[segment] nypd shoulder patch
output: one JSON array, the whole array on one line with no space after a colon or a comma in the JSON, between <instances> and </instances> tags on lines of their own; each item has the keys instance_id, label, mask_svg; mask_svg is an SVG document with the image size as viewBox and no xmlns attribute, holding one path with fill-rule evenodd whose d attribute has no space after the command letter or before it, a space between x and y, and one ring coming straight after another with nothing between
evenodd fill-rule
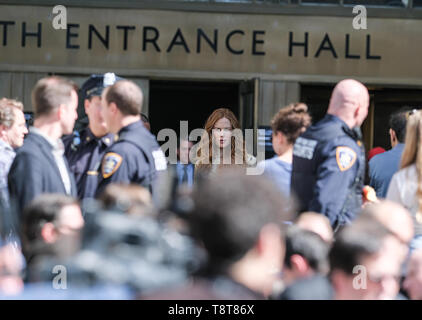
<instances>
[{"instance_id":1,"label":"nypd shoulder patch","mask_svg":"<svg viewBox=\"0 0 422 320\"><path fill-rule=\"evenodd\" d=\"M104 157L102 163L102 172L103 178L107 178L114 174L120 166L122 162L123 158L118 154L117 153L109 152Z\"/></svg>"},{"instance_id":2,"label":"nypd shoulder patch","mask_svg":"<svg viewBox=\"0 0 422 320\"><path fill-rule=\"evenodd\" d=\"M340 146L336 148L336 158L337 164L339 168L341 171L345 171L351 168L355 162L357 157L357 155L355 151L349 147L344 146Z\"/></svg>"},{"instance_id":3,"label":"nypd shoulder patch","mask_svg":"<svg viewBox=\"0 0 422 320\"><path fill-rule=\"evenodd\" d=\"M154 151L152 153L154 159L155 165L155 167L157 171L166 170L167 168L167 162L164 154L160 147Z\"/></svg>"}]
</instances>

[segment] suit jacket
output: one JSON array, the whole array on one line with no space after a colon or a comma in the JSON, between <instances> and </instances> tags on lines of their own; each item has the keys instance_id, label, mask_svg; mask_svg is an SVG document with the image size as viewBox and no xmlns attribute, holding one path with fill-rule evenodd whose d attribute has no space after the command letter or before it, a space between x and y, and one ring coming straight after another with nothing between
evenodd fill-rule
<instances>
[{"instance_id":1,"label":"suit jacket","mask_svg":"<svg viewBox=\"0 0 422 320\"><path fill-rule=\"evenodd\" d=\"M16 156L12 164L8 177L8 184L11 201L15 203L19 215L21 216L22 212L26 205L30 202L37 196L43 193L57 193L66 194L65 186L63 184L59 169L56 163L52 150L53 148L47 140L38 134L29 133L24 142L23 146L17 150ZM66 166L68 170L71 183L71 196L77 196L77 191L74 177L70 170L66 159L64 159Z\"/></svg>"}]
</instances>

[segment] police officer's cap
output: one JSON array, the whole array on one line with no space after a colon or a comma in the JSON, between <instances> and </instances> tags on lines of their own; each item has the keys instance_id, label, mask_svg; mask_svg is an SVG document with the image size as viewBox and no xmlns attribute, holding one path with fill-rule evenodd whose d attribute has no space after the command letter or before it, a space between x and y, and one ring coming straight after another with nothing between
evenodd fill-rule
<instances>
[{"instance_id":1,"label":"police officer's cap","mask_svg":"<svg viewBox=\"0 0 422 320\"><path fill-rule=\"evenodd\" d=\"M114 84L116 81L123 80L123 78L117 76L113 73L106 73L104 74L95 74L91 75L89 79L83 84L81 88L81 92L84 98L84 99L88 99L93 96L100 96L105 88Z\"/></svg>"}]
</instances>

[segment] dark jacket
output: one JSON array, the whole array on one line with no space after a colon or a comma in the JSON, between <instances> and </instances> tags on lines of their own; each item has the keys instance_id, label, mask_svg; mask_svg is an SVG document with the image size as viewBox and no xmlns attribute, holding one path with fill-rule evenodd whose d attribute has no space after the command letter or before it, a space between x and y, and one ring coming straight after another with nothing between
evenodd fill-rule
<instances>
[{"instance_id":1,"label":"dark jacket","mask_svg":"<svg viewBox=\"0 0 422 320\"><path fill-rule=\"evenodd\" d=\"M16 156L12 164L8 177L8 183L11 200L15 203L17 209L20 215L25 206L37 196L43 193L57 193L66 194L65 186L63 184L59 169L54 158L52 151L52 147L46 139L39 135L34 133L29 133L24 142L23 146L17 150ZM70 171L66 159L64 160L68 170L71 183L71 195L76 197L77 193L75 180L73 175Z\"/></svg>"},{"instance_id":2,"label":"dark jacket","mask_svg":"<svg viewBox=\"0 0 422 320\"><path fill-rule=\"evenodd\" d=\"M328 114L319 122L307 129L296 141L294 146L291 185L291 191L297 196L299 203L299 212L312 211L321 213L328 217L334 228L341 226L353 220L361 209L363 183L365 171L365 160L364 149L359 130L352 130L338 117Z\"/></svg>"},{"instance_id":3,"label":"dark jacket","mask_svg":"<svg viewBox=\"0 0 422 320\"><path fill-rule=\"evenodd\" d=\"M131 183L140 185L148 189L154 197L157 182L159 175L159 171L163 171L167 169L167 165L165 157L155 138L144 126L140 120L123 128L119 131L117 141L107 149L103 158L99 172L99 182L96 197L100 196L108 184L113 183L129 184Z\"/></svg>"},{"instance_id":4,"label":"dark jacket","mask_svg":"<svg viewBox=\"0 0 422 320\"><path fill-rule=\"evenodd\" d=\"M113 134L108 134L100 138L95 137L88 127L79 132L75 132L72 134L63 138L63 142L65 146L65 155L68 161L70 169L75 176L78 192L79 199L94 198L98 183L98 172L101 162L106 150L113 142L115 135Z\"/></svg>"}]
</instances>

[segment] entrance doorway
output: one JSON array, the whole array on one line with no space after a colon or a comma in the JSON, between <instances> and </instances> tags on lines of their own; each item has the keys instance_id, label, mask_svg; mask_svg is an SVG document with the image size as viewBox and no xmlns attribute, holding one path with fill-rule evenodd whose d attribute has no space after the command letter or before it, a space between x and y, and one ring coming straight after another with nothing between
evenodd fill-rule
<instances>
[{"instance_id":1,"label":"entrance doorway","mask_svg":"<svg viewBox=\"0 0 422 320\"><path fill-rule=\"evenodd\" d=\"M231 110L239 120L239 83L234 82L211 82L177 81L150 81L149 115L152 133L157 135L160 130L165 128L174 129L179 137L180 129L180 121L188 121L189 132L197 128L203 128L208 117L215 109L223 107Z\"/></svg>"},{"instance_id":2,"label":"entrance doorway","mask_svg":"<svg viewBox=\"0 0 422 320\"><path fill-rule=\"evenodd\" d=\"M365 144L366 152L374 147L381 147L387 150L391 148L389 133L389 117L395 111L403 107L408 107L412 109L422 109L422 90L403 88L389 88L378 86L368 86L370 97L370 105L368 115L362 126L363 139ZM312 122L315 123L324 117L327 110L330 98L334 85L301 85L301 101L307 104L312 118Z\"/></svg>"}]
</instances>

